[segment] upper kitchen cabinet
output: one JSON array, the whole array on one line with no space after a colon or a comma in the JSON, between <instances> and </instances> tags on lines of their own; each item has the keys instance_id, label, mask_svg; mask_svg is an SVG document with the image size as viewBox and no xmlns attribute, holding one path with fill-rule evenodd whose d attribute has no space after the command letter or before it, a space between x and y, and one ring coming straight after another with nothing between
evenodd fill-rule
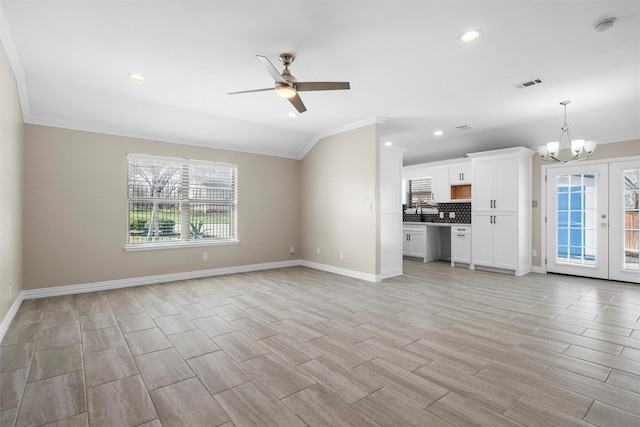
<instances>
[{"instance_id":1,"label":"upper kitchen cabinet","mask_svg":"<svg viewBox=\"0 0 640 427\"><path fill-rule=\"evenodd\" d=\"M521 166L514 155L498 155L494 156L473 158L472 162L473 166L473 178L476 185L473 186L472 196L474 203L474 209L480 211L496 210L505 211L514 211L517 207L520 194L519 189L519 173Z\"/></svg>"},{"instance_id":2,"label":"upper kitchen cabinet","mask_svg":"<svg viewBox=\"0 0 640 427\"><path fill-rule=\"evenodd\" d=\"M534 151L521 147L469 154L472 159L473 182L472 191L472 220L474 235L472 242L472 266L477 267L487 267L513 271L517 276L531 272L531 158Z\"/></svg>"},{"instance_id":3,"label":"upper kitchen cabinet","mask_svg":"<svg viewBox=\"0 0 640 427\"><path fill-rule=\"evenodd\" d=\"M433 201L442 203L450 201L449 169L448 166L436 166L431 169L432 177L432 193Z\"/></svg>"},{"instance_id":4,"label":"upper kitchen cabinet","mask_svg":"<svg viewBox=\"0 0 640 427\"><path fill-rule=\"evenodd\" d=\"M467 163L453 164L449 166L449 181L451 186L470 184L472 183L472 166L471 162L465 162Z\"/></svg>"},{"instance_id":5,"label":"upper kitchen cabinet","mask_svg":"<svg viewBox=\"0 0 640 427\"><path fill-rule=\"evenodd\" d=\"M470 200L472 196L471 192L473 176L472 162L470 160L460 163L450 164L449 169L450 201L463 201Z\"/></svg>"}]
</instances>

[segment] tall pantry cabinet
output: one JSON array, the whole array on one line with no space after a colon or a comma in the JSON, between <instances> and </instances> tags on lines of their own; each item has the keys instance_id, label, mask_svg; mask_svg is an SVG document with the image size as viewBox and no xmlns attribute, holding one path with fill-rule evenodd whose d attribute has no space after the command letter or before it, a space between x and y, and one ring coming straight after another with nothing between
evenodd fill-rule
<instances>
[{"instance_id":1,"label":"tall pantry cabinet","mask_svg":"<svg viewBox=\"0 0 640 427\"><path fill-rule=\"evenodd\" d=\"M530 254L531 242L531 158L534 152L526 148L517 147L507 149L467 154L472 160L473 181L472 190L472 222L473 228L471 268L485 268L511 271L518 275L523 275L531 272L531 258Z\"/></svg>"}]
</instances>

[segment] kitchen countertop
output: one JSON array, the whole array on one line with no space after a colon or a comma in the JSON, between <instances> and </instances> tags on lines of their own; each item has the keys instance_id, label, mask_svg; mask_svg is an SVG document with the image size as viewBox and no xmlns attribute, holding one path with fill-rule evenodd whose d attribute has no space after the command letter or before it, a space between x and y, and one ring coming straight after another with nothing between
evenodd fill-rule
<instances>
[{"instance_id":1,"label":"kitchen countertop","mask_svg":"<svg viewBox=\"0 0 640 427\"><path fill-rule=\"evenodd\" d=\"M403 224L410 225L415 225L436 226L445 226L449 227L454 226L471 226L471 224L467 223L451 223L431 222L403 222Z\"/></svg>"}]
</instances>

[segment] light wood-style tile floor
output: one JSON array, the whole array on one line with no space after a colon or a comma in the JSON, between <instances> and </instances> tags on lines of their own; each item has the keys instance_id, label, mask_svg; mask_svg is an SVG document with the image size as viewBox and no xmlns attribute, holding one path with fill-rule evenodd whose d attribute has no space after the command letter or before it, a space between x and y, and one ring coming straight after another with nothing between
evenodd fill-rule
<instances>
[{"instance_id":1,"label":"light wood-style tile floor","mask_svg":"<svg viewBox=\"0 0 640 427\"><path fill-rule=\"evenodd\" d=\"M0 425L111 426L423 426L640 426L640 285L561 276L532 274L521 277L449 267L447 263L405 261L405 275L376 284L300 267L241 274L108 291L24 301L0 347Z\"/></svg>"}]
</instances>

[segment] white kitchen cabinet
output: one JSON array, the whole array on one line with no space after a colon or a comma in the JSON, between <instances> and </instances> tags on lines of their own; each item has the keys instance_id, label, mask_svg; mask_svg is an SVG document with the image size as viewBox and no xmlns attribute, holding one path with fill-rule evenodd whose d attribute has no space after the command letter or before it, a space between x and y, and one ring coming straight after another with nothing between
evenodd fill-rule
<instances>
[{"instance_id":1,"label":"white kitchen cabinet","mask_svg":"<svg viewBox=\"0 0 640 427\"><path fill-rule=\"evenodd\" d=\"M431 168L432 178L432 197L435 202L449 202L450 200L449 166L439 166Z\"/></svg>"},{"instance_id":2,"label":"white kitchen cabinet","mask_svg":"<svg viewBox=\"0 0 640 427\"><path fill-rule=\"evenodd\" d=\"M473 209L479 211L495 211L512 212L517 210L524 192L531 190L520 187L524 177L520 177L523 167L529 170L528 179L524 179L530 184L531 167L519 164L517 156L511 155L502 155L493 157L473 159L473 173L476 184L472 188Z\"/></svg>"},{"instance_id":3,"label":"white kitchen cabinet","mask_svg":"<svg viewBox=\"0 0 640 427\"><path fill-rule=\"evenodd\" d=\"M449 182L451 186L459 185L472 184L472 167L471 162L467 163L457 164L453 164L449 166Z\"/></svg>"},{"instance_id":4,"label":"white kitchen cabinet","mask_svg":"<svg viewBox=\"0 0 640 427\"><path fill-rule=\"evenodd\" d=\"M472 262L474 266L484 266L507 270L516 270L518 258L517 237L517 222L515 213L495 212L477 212L472 215L472 222L474 229L474 235L472 241Z\"/></svg>"},{"instance_id":5,"label":"white kitchen cabinet","mask_svg":"<svg viewBox=\"0 0 640 427\"><path fill-rule=\"evenodd\" d=\"M422 225L405 225L403 228L403 255L406 256L420 258L426 263L426 226Z\"/></svg>"},{"instance_id":6,"label":"white kitchen cabinet","mask_svg":"<svg viewBox=\"0 0 640 427\"><path fill-rule=\"evenodd\" d=\"M472 193L472 214L473 236L471 247L471 268L482 267L513 271L517 276L531 272L531 157L534 151L521 147L516 148L469 154L472 159L473 178Z\"/></svg>"},{"instance_id":7,"label":"white kitchen cabinet","mask_svg":"<svg viewBox=\"0 0 640 427\"><path fill-rule=\"evenodd\" d=\"M471 264L471 226L454 224L451 227L451 264L453 267L457 263Z\"/></svg>"}]
</instances>

